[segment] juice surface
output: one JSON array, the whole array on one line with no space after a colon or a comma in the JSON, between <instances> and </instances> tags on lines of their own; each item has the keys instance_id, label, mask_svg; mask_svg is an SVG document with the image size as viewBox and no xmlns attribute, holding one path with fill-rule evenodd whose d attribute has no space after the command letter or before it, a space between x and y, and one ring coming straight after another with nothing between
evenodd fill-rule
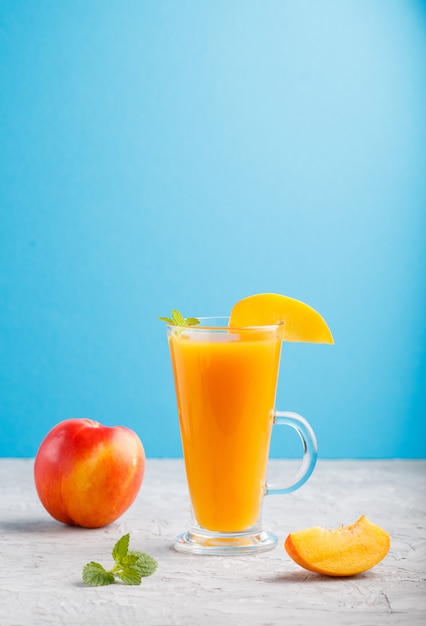
<instances>
[{"instance_id":1,"label":"juice surface","mask_svg":"<svg viewBox=\"0 0 426 626\"><path fill-rule=\"evenodd\" d=\"M239 532L255 525L259 517L263 497L280 356L281 342L276 334L263 332L234 334L221 333L207 337L190 331L170 334L169 340L176 390L182 442L189 490L196 521L206 529L221 532Z\"/></svg>"}]
</instances>

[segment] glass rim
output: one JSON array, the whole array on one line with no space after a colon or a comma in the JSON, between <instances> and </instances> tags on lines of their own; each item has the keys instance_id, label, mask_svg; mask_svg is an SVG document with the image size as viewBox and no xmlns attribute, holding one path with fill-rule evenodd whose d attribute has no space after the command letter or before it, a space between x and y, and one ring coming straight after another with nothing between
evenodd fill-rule
<instances>
[{"instance_id":1,"label":"glass rim","mask_svg":"<svg viewBox=\"0 0 426 626\"><path fill-rule=\"evenodd\" d=\"M265 332L272 331L276 331L281 324L265 325L232 326L228 326L227 323L231 317L229 316L199 316L195 317L201 322L195 325L179 325L171 323L167 323L167 327L171 329L178 328L193 331L230 331L234 332L247 331L260 331ZM216 323L209 323L208 320L219 320L224 323L220 326Z\"/></svg>"}]
</instances>

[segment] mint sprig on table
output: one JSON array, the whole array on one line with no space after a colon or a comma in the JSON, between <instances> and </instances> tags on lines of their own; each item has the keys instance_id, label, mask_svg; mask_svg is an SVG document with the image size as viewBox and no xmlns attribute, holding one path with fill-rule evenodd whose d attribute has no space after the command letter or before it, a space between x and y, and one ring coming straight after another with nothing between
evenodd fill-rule
<instances>
[{"instance_id":1,"label":"mint sprig on table","mask_svg":"<svg viewBox=\"0 0 426 626\"><path fill-rule=\"evenodd\" d=\"M177 310L173 308L171 318L165 317L159 317L158 319L167 323L172 324L178 326L194 326L200 324L200 322L197 318L193 317L186 318Z\"/></svg>"},{"instance_id":2,"label":"mint sprig on table","mask_svg":"<svg viewBox=\"0 0 426 626\"><path fill-rule=\"evenodd\" d=\"M154 558L143 552L129 550L130 533L128 533L120 538L115 545L112 552L112 556L114 560L114 567L107 571L101 564L91 561L84 566L82 574L83 580L88 586L104 586L114 583L117 578L127 585L140 585L143 577L153 574L157 568L158 562Z\"/></svg>"}]
</instances>

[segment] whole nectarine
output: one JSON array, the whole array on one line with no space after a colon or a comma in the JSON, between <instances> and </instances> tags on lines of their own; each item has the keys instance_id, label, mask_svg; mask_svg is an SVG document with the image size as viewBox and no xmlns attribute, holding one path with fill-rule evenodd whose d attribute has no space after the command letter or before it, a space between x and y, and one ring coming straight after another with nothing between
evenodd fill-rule
<instances>
[{"instance_id":1,"label":"whole nectarine","mask_svg":"<svg viewBox=\"0 0 426 626\"><path fill-rule=\"evenodd\" d=\"M45 509L57 520L64 523L89 528L102 527L112 522L122 515L134 501L142 484L145 467L145 452L141 441L135 431L122 426L109 427L85 418L75 418L60 422L48 433L42 442L37 453L34 466L34 475L36 490Z\"/></svg>"}]
</instances>

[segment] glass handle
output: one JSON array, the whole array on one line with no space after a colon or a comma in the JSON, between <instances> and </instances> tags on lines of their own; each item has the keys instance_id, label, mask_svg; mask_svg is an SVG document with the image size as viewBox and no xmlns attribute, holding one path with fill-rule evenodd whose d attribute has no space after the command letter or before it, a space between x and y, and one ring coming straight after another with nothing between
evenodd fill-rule
<instances>
[{"instance_id":1,"label":"glass handle","mask_svg":"<svg viewBox=\"0 0 426 626\"><path fill-rule=\"evenodd\" d=\"M303 485L308 479L312 473L315 467L317 459L317 442L315 434L312 428L306 419L297 413L291 412L274 411L274 425L282 425L292 427L299 435L302 441L303 447L303 458L298 469L290 481L279 488L270 487L266 482L266 494L284 494L294 491Z\"/></svg>"}]
</instances>

